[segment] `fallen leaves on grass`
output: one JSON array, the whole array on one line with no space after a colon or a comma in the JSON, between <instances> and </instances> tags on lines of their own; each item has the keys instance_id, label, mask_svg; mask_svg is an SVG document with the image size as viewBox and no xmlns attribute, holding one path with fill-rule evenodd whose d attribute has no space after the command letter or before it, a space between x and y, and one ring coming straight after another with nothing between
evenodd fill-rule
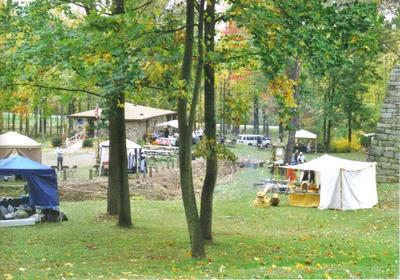
<instances>
[{"instance_id":1,"label":"fallen leaves on grass","mask_svg":"<svg viewBox=\"0 0 400 280\"><path fill-rule=\"evenodd\" d=\"M11 280L15 278L11 275L12 274L6 273L4 274L3 275L4 279L7 280Z\"/></svg>"}]
</instances>

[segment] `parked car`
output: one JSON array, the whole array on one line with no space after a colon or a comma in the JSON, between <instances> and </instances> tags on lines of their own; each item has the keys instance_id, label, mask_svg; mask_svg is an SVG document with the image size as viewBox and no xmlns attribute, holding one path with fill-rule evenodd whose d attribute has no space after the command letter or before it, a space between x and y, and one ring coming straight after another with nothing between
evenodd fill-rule
<instances>
[{"instance_id":1,"label":"parked car","mask_svg":"<svg viewBox=\"0 0 400 280\"><path fill-rule=\"evenodd\" d=\"M261 135L241 134L236 137L236 143L239 144L243 144L253 146L257 146L266 147L270 145L271 144L271 140L269 137Z\"/></svg>"}]
</instances>

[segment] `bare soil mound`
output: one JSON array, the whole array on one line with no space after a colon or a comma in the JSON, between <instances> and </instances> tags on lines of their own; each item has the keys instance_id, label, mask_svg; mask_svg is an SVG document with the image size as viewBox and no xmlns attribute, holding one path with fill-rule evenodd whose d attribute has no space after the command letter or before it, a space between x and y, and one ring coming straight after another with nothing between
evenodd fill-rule
<instances>
[{"instance_id":1,"label":"bare soil mound","mask_svg":"<svg viewBox=\"0 0 400 280\"><path fill-rule=\"evenodd\" d=\"M173 200L181 198L180 182L179 177L179 169L166 169L154 171L151 178L148 173L145 177L141 174L129 174L129 184L131 196L138 199L159 200ZM65 181L60 181L59 186L61 201L77 201L88 200L105 199L107 195L108 177L97 177L92 180L76 179L72 179ZM193 162L193 179L196 193L200 194L205 172L205 161L198 159ZM226 181L236 170L236 167L229 163L221 162L219 168L218 182Z\"/></svg>"}]
</instances>

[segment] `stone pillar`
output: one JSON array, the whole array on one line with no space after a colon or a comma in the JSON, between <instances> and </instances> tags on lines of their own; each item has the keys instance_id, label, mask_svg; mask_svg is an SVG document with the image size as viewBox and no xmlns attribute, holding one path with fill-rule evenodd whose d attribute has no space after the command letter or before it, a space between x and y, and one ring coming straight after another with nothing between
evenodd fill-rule
<instances>
[{"instance_id":1,"label":"stone pillar","mask_svg":"<svg viewBox=\"0 0 400 280\"><path fill-rule=\"evenodd\" d=\"M372 141L368 157L368 161L373 161L377 162L377 182L382 183L399 183L399 166L400 130L400 65L396 65L391 75L388 88L388 92L383 105L379 121L376 130L374 139Z\"/></svg>"}]
</instances>

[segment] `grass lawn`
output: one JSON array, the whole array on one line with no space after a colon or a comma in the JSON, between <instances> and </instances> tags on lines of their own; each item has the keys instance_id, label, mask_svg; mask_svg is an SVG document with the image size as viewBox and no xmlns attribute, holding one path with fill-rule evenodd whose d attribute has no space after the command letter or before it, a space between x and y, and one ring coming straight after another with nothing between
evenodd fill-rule
<instances>
[{"instance_id":1,"label":"grass lawn","mask_svg":"<svg viewBox=\"0 0 400 280\"><path fill-rule=\"evenodd\" d=\"M398 278L398 248L399 240L398 185L379 185L379 205L373 209L353 211L339 211L289 207L285 196L281 196L280 206L262 209L252 207L256 191L253 183L269 175L265 169L242 169L227 182L217 187L215 195L214 225L215 243L207 246L207 259L193 261L190 257L187 229L181 201L132 201L134 228L129 230L116 228L114 220L97 219L99 214L104 213L106 205L105 201L94 201L63 203L62 208L71 221L56 224L44 223L30 227L0 228L0 278L29 279L79 279L184 278L383 278Z\"/></svg>"}]
</instances>

